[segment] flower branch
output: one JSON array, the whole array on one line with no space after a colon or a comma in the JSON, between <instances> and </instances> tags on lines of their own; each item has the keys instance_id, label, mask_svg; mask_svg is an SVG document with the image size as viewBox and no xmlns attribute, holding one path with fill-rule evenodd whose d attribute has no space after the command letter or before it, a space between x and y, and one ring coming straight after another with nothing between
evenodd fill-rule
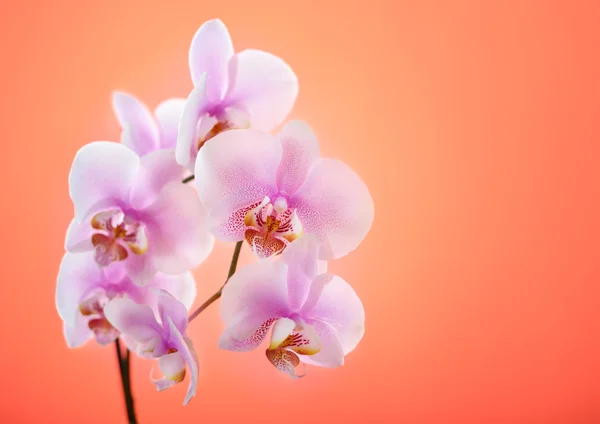
<instances>
[{"instance_id":1,"label":"flower branch","mask_svg":"<svg viewBox=\"0 0 600 424\"><path fill-rule=\"evenodd\" d=\"M371 228L375 208L367 186L353 170L341 161L321 157L318 139L307 123L293 119L276 134L270 134L290 114L299 90L296 74L282 59L264 51L250 49L236 52L224 23L216 19L204 23L193 37L188 58L193 88L187 98L168 98L152 111L133 95L115 91L111 105L122 129L120 143L94 142L83 146L75 156L69 175L69 193L74 206L74 217L67 231L64 255L57 280L56 303L68 347L77 348L93 338L100 346L115 345L129 424L137 424L130 375L130 350L141 358L157 360L160 377L150 379L159 392L189 378L184 405L195 395L199 377L199 363L193 342L187 335L188 324L219 298L225 328L218 343L221 349L241 352L255 349L271 334L266 357L279 370L295 378L305 374L299 371L306 363L329 368L343 365L344 357L354 349L364 334L364 309L360 300L347 281L326 271L326 261L343 257L357 248ZM215 239L236 243L225 284L193 312L189 312L197 294L193 271L212 251ZM247 241L258 260L238 270L237 266L243 242ZM122 349L120 340L126 340L127 349Z\"/></svg>"},{"instance_id":2,"label":"flower branch","mask_svg":"<svg viewBox=\"0 0 600 424\"><path fill-rule=\"evenodd\" d=\"M221 288L193 312L188 318L188 322L190 322L194 319L210 305L221 297L223 289L229 280L234 274L236 270L240 252L242 247L243 241L236 242L236 244L230 265L228 276L225 282Z\"/></svg>"}]
</instances>

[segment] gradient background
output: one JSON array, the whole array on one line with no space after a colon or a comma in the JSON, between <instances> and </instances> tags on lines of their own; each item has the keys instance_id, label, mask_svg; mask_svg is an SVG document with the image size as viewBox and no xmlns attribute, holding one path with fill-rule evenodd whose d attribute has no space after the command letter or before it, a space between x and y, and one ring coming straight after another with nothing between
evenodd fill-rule
<instances>
[{"instance_id":1,"label":"gradient background","mask_svg":"<svg viewBox=\"0 0 600 424\"><path fill-rule=\"evenodd\" d=\"M600 422L600 119L598 2L414 1L226 1L200 2L150 1L50 1L1 2L0 10L2 167L1 245L0 348L3 388L0 398L0 423L120 423L126 420L113 346L103 349L91 344L79 350L67 350L54 304L55 279L63 250L64 232L73 214L66 181L74 153L88 141L118 139L119 130L110 107L111 89L133 92L152 107L168 96L186 96L191 88L187 60L188 46L196 29L207 19L220 17L229 27L236 49L255 47L281 55L299 76L300 92L292 117L307 119L319 137L324 155L345 160L364 178L375 200L376 218L371 233L355 253L329 266L353 285L366 306L366 336L339 370L310 368L307 378L293 382L270 365L261 350L246 355L219 351L216 345L222 327L215 304L190 326L200 356L201 370L198 395L186 408L181 407L187 383L158 394L148 379L151 363L134 360L134 396L141 423L462 423L545 423L584 424ZM218 244L212 256L196 271L200 303L222 284L234 245ZM245 247L241 263L252 260Z\"/></svg>"}]
</instances>

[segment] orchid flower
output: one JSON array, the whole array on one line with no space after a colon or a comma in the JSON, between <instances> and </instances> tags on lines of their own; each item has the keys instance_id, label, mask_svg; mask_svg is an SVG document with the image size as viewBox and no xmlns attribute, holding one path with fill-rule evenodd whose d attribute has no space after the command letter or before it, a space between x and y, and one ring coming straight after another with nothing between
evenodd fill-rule
<instances>
[{"instance_id":1,"label":"orchid flower","mask_svg":"<svg viewBox=\"0 0 600 424\"><path fill-rule=\"evenodd\" d=\"M210 229L217 238L226 241L237 241L245 239L260 257L267 257L282 252L288 244L297 238L304 232L314 234L318 239L319 258L325 260L338 258L354 250L368 233L374 217L374 206L367 187L356 173L344 163L337 160L320 158L319 145L310 127L302 121L290 121L276 137L257 130L233 130L220 134L209 141L199 153L195 169L198 193L210 216Z\"/></svg>"},{"instance_id":2,"label":"orchid flower","mask_svg":"<svg viewBox=\"0 0 600 424\"><path fill-rule=\"evenodd\" d=\"M199 149L210 139L221 132L235 128L255 128L269 132L282 122L291 111L298 92L298 84L296 75L284 61L272 54L257 50L244 50L238 53L234 53L232 42L226 27L219 19L208 21L201 26L193 38L189 52L189 64L194 87L186 101L180 123L176 151L177 162L193 171L195 158Z\"/></svg>"},{"instance_id":3,"label":"orchid flower","mask_svg":"<svg viewBox=\"0 0 600 424\"><path fill-rule=\"evenodd\" d=\"M81 148L74 159L69 178L70 194L74 204L75 216L68 229L65 244L66 250L72 252L95 251L95 260L101 267L123 261L132 280L138 284L146 284L157 270L167 274L180 274L200 264L210 253L215 239L207 232L206 213L194 189L180 182L182 167L172 161L170 150L161 150L150 153L140 158L125 145L109 142L94 142Z\"/></svg>"},{"instance_id":4,"label":"orchid flower","mask_svg":"<svg viewBox=\"0 0 600 424\"><path fill-rule=\"evenodd\" d=\"M149 108L134 96L123 92L114 92L112 99L113 110L122 129L121 136L121 142L130 148L141 157L151 152L161 149L175 149L176 145L178 126L185 102L184 98L173 98L165 100L156 107L153 115ZM173 150L173 160L175 160Z\"/></svg>"},{"instance_id":5,"label":"orchid flower","mask_svg":"<svg viewBox=\"0 0 600 424\"><path fill-rule=\"evenodd\" d=\"M194 278L190 272L177 275L171 275L156 273L147 286L135 285L127 274L125 265L121 263L107 268L98 266L92 252L84 253L66 253L61 263L56 287L56 304L58 312L64 323L64 333L68 346L72 348L81 346L93 336L100 345L105 345L115 341L120 334L109 322L104 314L104 307L112 298L127 297L138 303L156 304L156 297L152 288L167 291L189 308L195 299L196 289Z\"/></svg>"},{"instance_id":6,"label":"orchid flower","mask_svg":"<svg viewBox=\"0 0 600 424\"><path fill-rule=\"evenodd\" d=\"M116 298L107 303L104 309L105 316L111 324L120 332L137 343L136 353L143 357L157 358L159 367L163 377L157 380L151 379L159 391L166 389L184 380L186 372L186 365L190 370L191 377L184 405L195 395L198 376L198 360L191 341L186 335L186 329L188 324L186 307L171 295L164 291L159 291L158 296L157 307L155 311L148 305L140 304L129 298Z\"/></svg>"},{"instance_id":7,"label":"orchid flower","mask_svg":"<svg viewBox=\"0 0 600 424\"><path fill-rule=\"evenodd\" d=\"M343 365L345 356L355 348L364 334L364 311L362 303L348 283L339 277L325 272L324 265L317 258L317 241L314 236L304 235L284 252L278 261L270 261L264 258L237 271L224 286L221 303L221 315L226 327L219 341L219 346L223 349L234 351L249 351L258 347L273 325L270 343L265 355L275 367L295 378L304 374L297 375L295 369L301 362L324 367L335 367Z\"/></svg>"}]
</instances>

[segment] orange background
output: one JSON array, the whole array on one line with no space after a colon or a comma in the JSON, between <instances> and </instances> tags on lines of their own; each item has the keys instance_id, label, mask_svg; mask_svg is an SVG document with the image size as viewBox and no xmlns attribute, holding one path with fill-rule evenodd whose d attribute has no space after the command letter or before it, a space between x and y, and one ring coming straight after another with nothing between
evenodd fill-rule
<instances>
[{"instance_id":1,"label":"orange background","mask_svg":"<svg viewBox=\"0 0 600 424\"><path fill-rule=\"evenodd\" d=\"M600 83L598 7L596 2L550 1L370 1L365 2L311 1L73 1L3 1L0 8L2 168L0 329L3 390L0 400L0 423L120 423L125 417L113 346L102 349L93 344L77 350L67 350L54 304L55 279L63 250L64 233L73 213L66 180L75 151L90 140L118 140L119 129L110 107L111 89L122 89L137 95L152 107L168 96L185 96L192 88L186 59L193 32L207 19L218 17L229 27L236 49L255 47L281 55L299 76L300 92L292 117L308 120L319 137L324 155L345 160L369 185L377 207L374 228L357 251L329 266L353 285L366 306L366 336L341 369L310 368L306 378L293 382L270 365L261 350L246 355L220 351L216 345L222 327L215 304L190 326L201 359L198 396L185 408L181 406L187 383L158 394L148 379L151 362L134 360L134 392L140 423L495 423L545 423L583 424L600 422ZM234 245L218 244L212 256L196 271L200 303L222 284ZM246 247L241 262L252 260Z\"/></svg>"}]
</instances>

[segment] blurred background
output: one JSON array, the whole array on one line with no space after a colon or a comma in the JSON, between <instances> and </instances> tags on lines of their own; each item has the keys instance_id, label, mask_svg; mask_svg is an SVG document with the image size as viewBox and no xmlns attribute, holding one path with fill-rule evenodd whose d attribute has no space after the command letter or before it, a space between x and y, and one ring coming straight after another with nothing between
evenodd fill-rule
<instances>
[{"instance_id":1,"label":"blurred background","mask_svg":"<svg viewBox=\"0 0 600 424\"><path fill-rule=\"evenodd\" d=\"M193 34L204 21L218 16L228 27L236 49L259 48L283 57L299 76L300 92L292 117L308 120L319 138L323 155L346 161L364 178L375 200L376 218L371 232L357 251L329 267L352 284L364 303L367 315L365 338L340 369L309 368L307 377L295 382L275 370L260 350L246 354L219 351L216 344L223 327L215 303L189 327L201 361L198 394L186 408L181 406L188 381L159 394L149 380L151 362L133 359L133 389L140 423L460 423L592 424L600 422L600 120L599 5L592 1L312 1L94 1L4 1L0 6L0 119L3 147L1 229L0 355L4 387L0 402L0 423L120 423L126 421L114 347L101 348L92 343L78 350L67 349L54 303L55 279L63 252L64 233L73 213L66 180L74 154L83 144L96 140L118 140L119 129L110 107L111 91L120 88L137 96L153 108L166 97L186 96L192 87L186 57ZM223 284L234 245L218 243L211 257L197 269L198 305ZM241 264L251 261L250 252L244 247Z\"/></svg>"}]
</instances>

